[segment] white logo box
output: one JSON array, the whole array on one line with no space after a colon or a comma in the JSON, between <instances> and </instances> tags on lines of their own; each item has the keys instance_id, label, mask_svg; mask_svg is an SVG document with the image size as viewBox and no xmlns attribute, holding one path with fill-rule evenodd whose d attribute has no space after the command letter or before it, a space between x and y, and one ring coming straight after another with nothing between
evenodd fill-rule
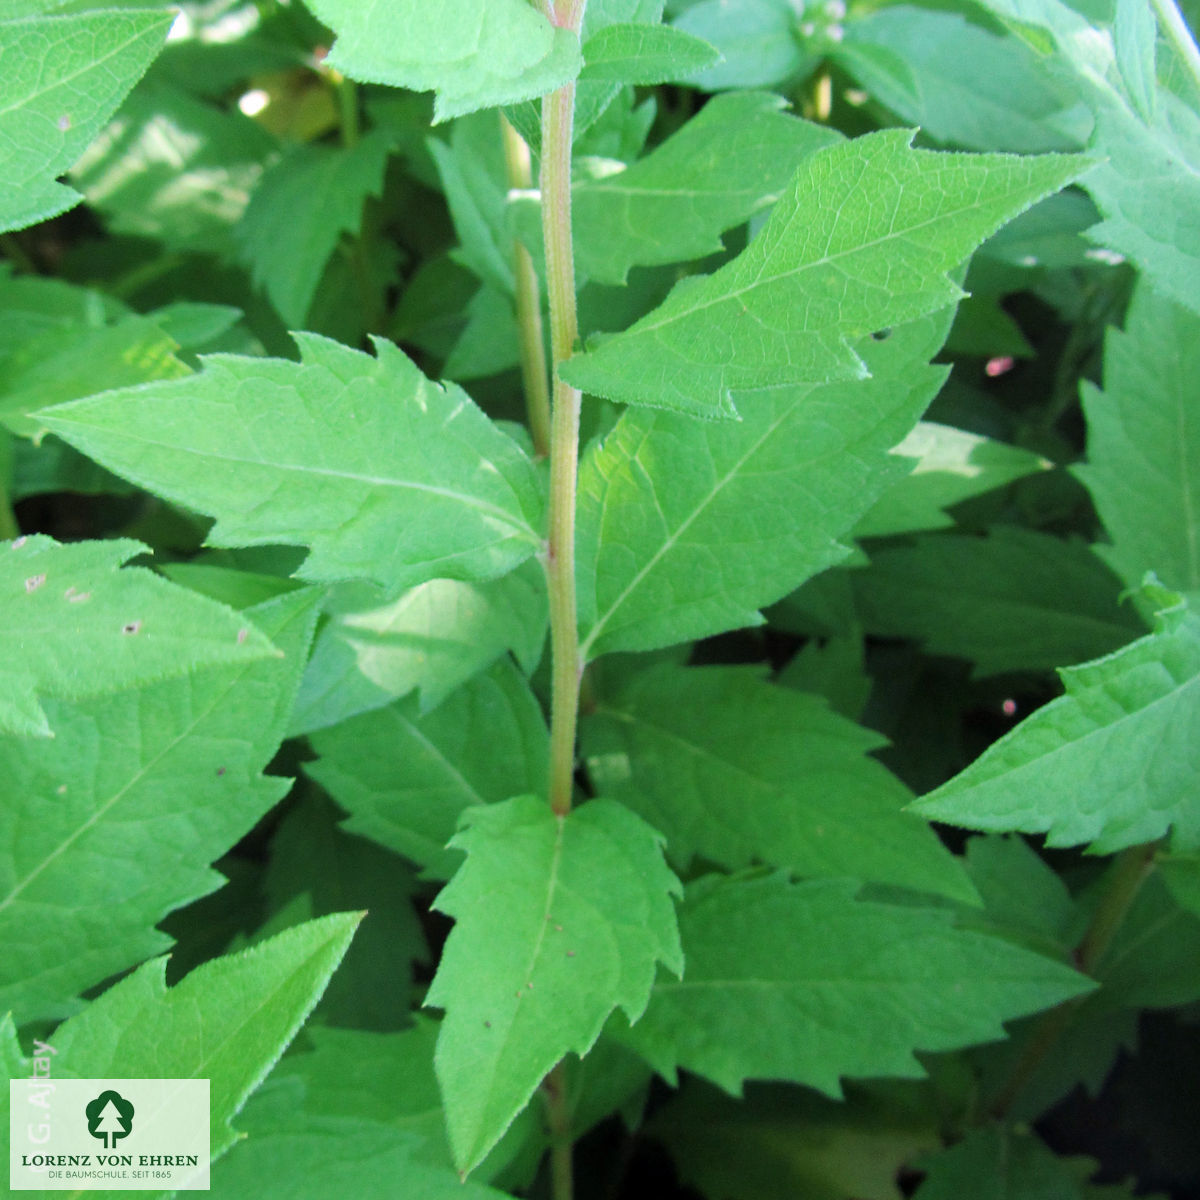
<instances>
[{"instance_id":1,"label":"white logo box","mask_svg":"<svg viewBox=\"0 0 1200 1200\"><path fill-rule=\"evenodd\" d=\"M209 1189L210 1108L208 1080L118 1079L73 1079L38 1077L9 1080L9 1139L10 1189L14 1191L88 1191L121 1190L176 1191Z\"/></svg>"}]
</instances>

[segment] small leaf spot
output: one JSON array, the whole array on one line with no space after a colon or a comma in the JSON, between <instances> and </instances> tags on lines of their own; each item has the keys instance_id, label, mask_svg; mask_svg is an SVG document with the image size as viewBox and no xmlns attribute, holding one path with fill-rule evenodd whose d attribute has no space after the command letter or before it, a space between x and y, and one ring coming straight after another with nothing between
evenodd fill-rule
<instances>
[{"instance_id":1,"label":"small leaf spot","mask_svg":"<svg viewBox=\"0 0 1200 1200\"><path fill-rule=\"evenodd\" d=\"M27 537L23 535L15 539L11 544L11 549L16 550L21 548L27 543Z\"/></svg>"},{"instance_id":2,"label":"small leaf spot","mask_svg":"<svg viewBox=\"0 0 1200 1200\"><path fill-rule=\"evenodd\" d=\"M124 625L121 632L126 635L136 635L140 630L142 624L140 620L135 620Z\"/></svg>"},{"instance_id":3,"label":"small leaf spot","mask_svg":"<svg viewBox=\"0 0 1200 1200\"><path fill-rule=\"evenodd\" d=\"M529 981L526 985L528 989L532 990L534 986L533 982Z\"/></svg>"},{"instance_id":4,"label":"small leaf spot","mask_svg":"<svg viewBox=\"0 0 1200 1200\"><path fill-rule=\"evenodd\" d=\"M216 773L218 777L223 776L226 772L226 768L223 766L217 768Z\"/></svg>"},{"instance_id":5,"label":"small leaf spot","mask_svg":"<svg viewBox=\"0 0 1200 1200\"><path fill-rule=\"evenodd\" d=\"M238 631L236 640L238 645L242 645L246 640L250 631L244 627Z\"/></svg>"},{"instance_id":6,"label":"small leaf spot","mask_svg":"<svg viewBox=\"0 0 1200 1200\"><path fill-rule=\"evenodd\" d=\"M65 114L59 116L56 122L56 126L60 132L67 132L71 127L72 122L69 115Z\"/></svg>"},{"instance_id":7,"label":"small leaf spot","mask_svg":"<svg viewBox=\"0 0 1200 1200\"><path fill-rule=\"evenodd\" d=\"M39 574L25 579L25 588L27 593L31 593L41 587L46 581L46 574Z\"/></svg>"},{"instance_id":8,"label":"small leaf spot","mask_svg":"<svg viewBox=\"0 0 1200 1200\"><path fill-rule=\"evenodd\" d=\"M574 950L569 950L565 952L567 957L574 957L576 953Z\"/></svg>"},{"instance_id":9,"label":"small leaf spot","mask_svg":"<svg viewBox=\"0 0 1200 1200\"><path fill-rule=\"evenodd\" d=\"M90 597L90 592L85 592L67 596L70 603L78 603L87 601Z\"/></svg>"},{"instance_id":10,"label":"small leaf spot","mask_svg":"<svg viewBox=\"0 0 1200 1200\"><path fill-rule=\"evenodd\" d=\"M483 1023L485 1028L491 1028L491 1022L487 1020L486 1019Z\"/></svg>"},{"instance_id":11,"label":"small leaf spot","mask_svg":"<svg viewBox=\"0 0 1200 1200\"><path fill-rule=\"evenodd\" d=\"M560 924L554 924L555 931L559 932L563 932L563 926Z\"/></svg>"},{"instance_id":12,"label":"small leaf spot","mask_svg":"<svg viewBox=\"0 0 1200 1200\"><path fill-rule=\"evenodd\" d=\"M56 794L60 796L67 794L68 789L66 784L60 784L56 789Z\"/></svg>"}]
</instances>

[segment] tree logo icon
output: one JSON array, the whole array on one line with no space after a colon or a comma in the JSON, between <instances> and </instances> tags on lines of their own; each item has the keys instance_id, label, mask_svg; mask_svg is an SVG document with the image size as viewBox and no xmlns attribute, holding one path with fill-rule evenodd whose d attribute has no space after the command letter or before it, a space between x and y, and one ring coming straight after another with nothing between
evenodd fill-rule
<instances>
[{"instance_id":1,"label":"tree logo icon","mask_svg":"<svg viewBox=\"0 0 1200 1200\"><path fill-rule=\"evenodd\" d=\"M134 1113L134 1105L112 1089L103 1092L84 1107L90 1135L104 1141L106 1149L112 1150L117 1140L128 1136L132 1129Z\"/></svg>"}]
</instances>

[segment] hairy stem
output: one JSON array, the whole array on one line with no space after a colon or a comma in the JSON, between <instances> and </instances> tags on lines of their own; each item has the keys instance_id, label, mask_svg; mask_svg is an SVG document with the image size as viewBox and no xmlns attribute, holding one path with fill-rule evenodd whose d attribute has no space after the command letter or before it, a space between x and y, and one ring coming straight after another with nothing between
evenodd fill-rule
<instances>
[{"instance_id":1,"label":"hairy stem","mask_svg":"<svg viewBox=\"0 0 1200 1200\"><path fill-rule=\"evenodd\" d=\"M550 397L540 302L540 286L532 258L521 241L514 239L512 249L515 286L515 304L519 335L522 378L529 424L537 457L545 457L550 451ZM529 190L532 184L529 148L502 112L500 118L508 186L515 190Z\"/></svg>"},{"instance_id":2,"label":"hairy stem","mask_svg":"<svg viewBox=\"0 0 1200 1200\"><path fill-rule=\"evenodd\" d=\"M1155 857L1161 843L1155 842L1128 848L1117 857L1108 877L1107 885L1086 932L1075 953L1076 964L1084 973L1092 974L1109 949L1142 886L1153 870ZM1003 1085L992 1099L988 1111L994 1117L1004 1119L1071 1023L1082 1000L1073 1000L1048 1011L1042 1015Z\"/></svg>"},{"instance_id":3,"label":"hairy stem","mask_svg":"<svg viewBox=\"0 0 1200 1200\"><path fill-rule=\"evenodd\" d=\"M552 659L549 801L555 814L563 818L571 811L582 661L578 637L575 580L575 518L581 394L558 377L558 366L573 354L578 334L571 218L571 169L575 89L573 82L542 99L540 183L550 323L553 385L550 437L550 474L549 525L545 561L549 595ZM560 1062L544 1081L551 1146L551 1179L553 1200L571 1200L573 1192L571 1116L564 1063ZM553 23L579 36L587 0L545 0L543 8Z\"/></svg>"},{"instance_id":4,"label":"hairy stem","mask_svg":"<svg viewBox=\"0 0 1200 1200\"><path fill-rule=\"evenodd\" d=\"M551 750L549 792L551 807L562 816L571 808L581 665L576 608L574 547L580 392L558 378L557 366L571 356L578 336L571 223L571 155L575 90L573 82L544 98L542 112L542 157L540 177L553 367L553 394L551 428L549 528L546 562L549 596L552 656ZM569 0L560 7L576 20L570 27L578 31L584 5L578 0Z\"/></svg>"}]
</instances>

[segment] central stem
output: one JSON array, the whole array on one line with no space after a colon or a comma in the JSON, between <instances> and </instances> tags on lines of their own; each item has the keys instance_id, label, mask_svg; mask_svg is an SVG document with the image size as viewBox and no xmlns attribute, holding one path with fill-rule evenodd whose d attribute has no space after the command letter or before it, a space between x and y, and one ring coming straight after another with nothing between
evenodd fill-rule
<instances>
[{"instance_id":1,"label":"central stem","mask_svg":"<svg viewBox=\"0 0 1200 1200\"><path fill-rule=\"evenodd\" d=\"M553 390L550 447L549 525L546 558L553 667L552 689L549 800L555 813L562 816L571 809L580 679L582 667L577 628L574 549L579 424L581 393L558 378L558 366L572 355L578 334L571 221L571 166L575 88L573 81L543 99L540 181L551 336ZM578 33L584 5L580 0L570 0L556 9L556 22Z\"/></svg>"},{"instance_id":2,"label":"central stem","mask_svg":"<svg viewBox=\"0 0 1200 1200\"><path fill-rule=\"evenodd\" d=\"M545 562L548 587L552 656L549 802L556 816L565 817L571 809L582 662L578 637L575 577L575 523L581 392L559 379L558 367L573 354L578 335L571 215L571 171L575 94L573 81L542 99L540 180L553 379L550 442L550 483L548 537ZM550 1138L551 1186L554 1200L572 1200L572 1121L564 1062L559 1062L544 1082ZM587 0L539 0L550 22L578 36Z\"/></svg>"}]
</instances>

